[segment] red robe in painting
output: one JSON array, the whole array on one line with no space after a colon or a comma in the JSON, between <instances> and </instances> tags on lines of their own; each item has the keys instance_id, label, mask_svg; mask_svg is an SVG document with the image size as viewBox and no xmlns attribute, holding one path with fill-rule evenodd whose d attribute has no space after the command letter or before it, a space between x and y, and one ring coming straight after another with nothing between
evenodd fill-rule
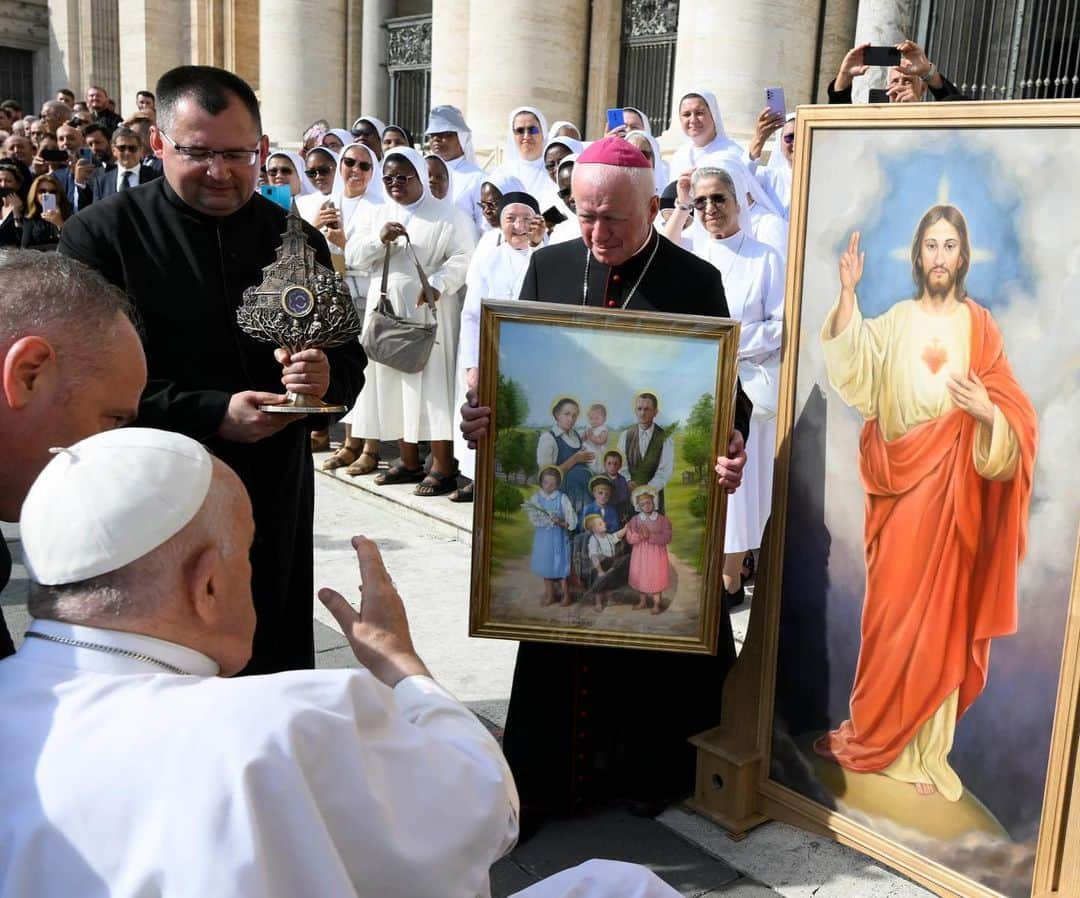
<instances>
[{"instance_id":1,"label":"red robe in painting","mask_svg":"<svg viewBox=\"0 0 1080 898\"><path fill-rule=\"evenodd\" d=\"M992 638L1013 634L1017 626L1017 572L1024 553L1037 435L1035 410L1011 373L1000 332L988 311L971 300L971 366L1014 431L1020 447L1020 459L1012 480L992 481L979 476L972 462L977 421L959 408L920 425L890 443L883 438L875 420L866 421L861 434L860 471L866 494L865 534L867 578L859 660L850 705L851 717L823 740L842 767L861 772L878 772L889 766L952 692L958 690L958 718L969 708L986 684Z\"/></svg>"}]
</instances>

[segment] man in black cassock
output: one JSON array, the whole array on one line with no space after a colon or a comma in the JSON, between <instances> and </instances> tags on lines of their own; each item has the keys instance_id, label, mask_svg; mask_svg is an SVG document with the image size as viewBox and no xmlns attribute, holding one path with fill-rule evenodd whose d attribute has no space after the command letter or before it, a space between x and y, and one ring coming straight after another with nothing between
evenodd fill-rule
<instances>
[{"instance_id":1,"label":"man in black cassock","mask_svg":"<svg viewBox=\"0 0 1080 898\"><path fill-rule=\"evenodd\" d=\"M687 737L719 724L723 681L736 656L728 609L722 608L717 656L522 642L518 652L503 745L522 799L522 832L526 838L545 817L573 813L610 800L626 798L635 814L654 815L670 801L693 792L695 753ZM728 317L729 313L720 274L714 267L662 237L651 225L658 209L649 162L632 145L618 138L607 138L588 147L575 165L573 191L583 238L545 248L533 255L518 298L602 308ZM740 484L752 405L739 388L737 395L735 421L727 456L716 461L721 485L731 491ZM485 434L490 409L465 407L462 431L469 440Z\"/></svg>"},{"instance_id":2,"label":"man in black cassock","mask_svg":"<svg viewBox=\"0 0 1080 898\"><path fill-rule=\"evenodd\" d=\"M312 608L314 487L308 433L329 424L324 415L304 418L258 411L258 405L283 400L283 388L351 406L363 383L364 354L356 341L330 351L308 350L291 355L243 334L235 319L245 288L261 283L263 267L273 263L285 226L285 211L255 193L258 171L268 152L255 96L245 81L221 69L187 65L167 72L157 83L158 124L151 132L151 146L163 162L164 177L105 199L67 222L58 251L94 266L133 298L144 332L149 378L139 409L139 424L181 432L201 441L237 472L249 492L257 528L251 553L253 594L257 619L252 660L244 672L261 673L314 667ZM323 236L305 224L308 240L321 264L333 268Z\"/></svg>"}]
</instances>

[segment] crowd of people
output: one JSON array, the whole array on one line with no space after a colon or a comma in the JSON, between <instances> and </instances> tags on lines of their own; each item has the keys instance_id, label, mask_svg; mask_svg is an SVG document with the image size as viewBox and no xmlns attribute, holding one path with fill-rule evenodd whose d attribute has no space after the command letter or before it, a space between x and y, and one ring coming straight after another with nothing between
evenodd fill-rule
<instances>
[{"instance_id":1,"label":"crowd of people","mask_svg":"<svg viewBox=\"0 0 1080 898\"><path fill-rule=\"evenodd\" d=\"M635 813L651 814L691 790L694 755L685 738L719 722L721 683L735 656L727 608L740 601L748 554L759 547L769 511L794 141L793 117L762 112L748 148L729 138L715 95L703 87L684 92L677 105L683 145L666 161L643 112L627 106L623 124L589 144L578 126L524 105L508 112L504 162L487 172L476 161L470 128L459 108L436 105L422 137L363 114L345 130L320 121L295 138L301 149L270 148L251 87L230 72L184 65L138 95L138 114L122 121L103 90L91 86L82 105L66 90L29 117L12 100L2 103L0 352L4 354L0 433L14 452L0 479L0 517L21 521L34 620L20 652L0 665L1 700L0 735L13 761L0 772L8 813L0 832L0 896L72 893L140 894L140 883L195 876L202 894L248 879L250 895L329 894L483 895L491 862L549 817L625 798ZM540 300L601 308L734 317L741 322L735 423L714 471L729 500L718 652L715 657L522 643L502 748L434 681L412 648L400 601L372 543L355 540L364 591L359 614L336 592L320 591L366 671L313 672L312 448L328 448L328 417L275 415L259 409L289 391L348 406L346 439L323 464L383 484L415 484L416 495L471 501L475 445L488 438L492 410L478 405L480 302L485 298ZM280 246L286 211L256 193L260 183L287 188L318 261L341 272L366 319L382 299L402 318L434 323L440 338L422 370L410 374L368 359L356 341L330 350L275 351L242 335L234 312ZM642 606L662 611L663 493L624 468L660 464L663 449L643 392L638 424L614 453L606 447L604 409L589 408L589 429L569 429L538 477L537 530L554 514L579 519L583 574L595 584L616 537L635 546L631 583ZM904 42L890 98L901 103L950 88L916 45ZM573 894L672 895L642 870L591 867L570 877L600 890ZM566 533L537 535L551 591L564 579L572 547ZM847 55L829 98L850 102L850 79L865 72L859 46ZM292 872L278 860L294 835L310 846L317 829L322 846ZM219 743L194 736L210 714L237 737ZM184 839L170 826L146 827L148 820L184 819ZM670 692L669 683L701 683L709 692ZM382 467L385 442L398 441L399 457ZM64 766L75 751L94 769ZM3 627L0 658L15 650ZM50 766L29 773L46 748ZM448 827L431 802L460 822ZM233 673L274 675L222 681ZM642 775L640 757L659 761ZM138 832L140 857L127 852Z\"/></svg>"}]
</instances>

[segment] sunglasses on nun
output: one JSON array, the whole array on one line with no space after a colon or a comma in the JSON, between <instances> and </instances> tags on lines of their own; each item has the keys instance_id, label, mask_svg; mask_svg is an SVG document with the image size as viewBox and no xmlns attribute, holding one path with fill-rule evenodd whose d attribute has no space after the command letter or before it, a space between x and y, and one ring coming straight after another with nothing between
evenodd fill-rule
<instances>
[{"instance_id":1,"label":"sunglasses on nun","mask_svg":"<svg viewBox=\"0 0 1080 898\"><path fill-rule=\"evenodd\" d=\"M326 177L334 172L334 167L329 165L324 165L305 169L306 177L313 179L319 177Z\"/></svg>"},{"instance_id":2,"label":"sunglasses on nun","mask_svg":"<svg viewBox=\"0 0 1080 898\"><path fill-rule=\"evenodd\" d=\"M540 128L534 124L530 126L520 126L512 129L514 134L518 136L533 135L538 135L540 132Z\"/></svg>"},{"instance_id":3,"label":"sunglasses on nun","mask_svg":"<svg viewBox=\"0 0 1080 898\"><path fill-rule=\"evenodd\" d=\"M795 141L795 136L794 132L782 136L783 140L786 144L793 145Z\"/></svg>"},{"instance_id":4,"label":"sunglasses on nun","mask_svg":"<svg viewBox=\"0 0 1080 898\"><path fill-rule=\"evenodd\" d=\"M285 167L274 167L266 169L267 175L272 177L277 176L291 176L294 172L293 168Z\"/></svg>"},{"instance_id":5,"label":"sunglasses on nun","mask_svg":"<svg viewBox=\"0 0 1080 898\"><path fill-rule=\"evenodd\" d=\"M341 159L341 164L347 168L351 168L358 166L361 171L371 171L373 167L372 163L368 161L362 161L351 157L346 156Z\"/></svg>"},{"instance_id":6,"label":"sunglasses on nun","mask_svg":"<svg viewBox=\"0 0 1080 898\"><path fill-rule=\"evenodd\" d=\"M415 179L416 175L402 174L396 175L387 175L382 177L382 181L385 186L390 187L397 185L402 186L411 180Z\"/></svg>"},{"instance_id":7,"label":"sunglasses on nun","mask_svg":"<svg viewBox=\"0 0 1080 898\"><path fill-rule=\"evenodd\" d=\"M729 197L723 194L710 194L712 195L696 197L692 200L691 204L693 208L700 212L704 212L710 202L718 208L724 208L729 201Z\"/></svg>"}]
</instances>

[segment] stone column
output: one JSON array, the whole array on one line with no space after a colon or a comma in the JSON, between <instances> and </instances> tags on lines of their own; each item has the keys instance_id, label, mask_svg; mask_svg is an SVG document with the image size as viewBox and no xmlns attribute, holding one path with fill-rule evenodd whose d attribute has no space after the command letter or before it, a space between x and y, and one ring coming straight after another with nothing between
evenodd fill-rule
<instances>
[{"instance_id":1,"label":"stone column","mask_svg":"<svg viewBox=\"0 0 1080 898\"><path fill-rule=\"evenodd\" d=\"M827 103L827 86L835 78L840 65L848 50L855 46L856 21L859 9L859 0L826 0L818 74L818 92L813 102Z\"/></svg>"},{"instance_id":2,"label":"stone column","mask_svg":"<svg viewBox=\"0 0 1080 898\"><path fill-rule=\"evenodd\" d=\"M914 19L916 0L861 0L859 4L854 45L867 42L877 45L894 45L910 36ZM884 88L887 70L883 68L873 68L866 77L857 78L854 83L853 102L867 102L870 88Z\"/></svg>"},{"instance_id":3,"label":"stone column","mask_svg":"<svg viewBox=\"0 0 1080 898\"><path fill-rule=\"evenodd\" d=\"M49 0L48 5L50 40L50 61L49 74L50 88L53 92L62 86L69 86L80 100L85 89L82 73L78 0ZM35 102L40 103L43 98L36 98ZM28 107L26 111L39 111ZM30 99L23 99L26 104Z\"/></svg>"},{"instance_id":4,"label":"stone column","mask_svg":"<svg viewBox=\"0 0 1080 898\"><path fill-rule=\"evenodd\" d=\"M318 3L300 3L295 0L261 0L259 20L260 38L260 87L263 128L273 144L298 146L304 130L314 119L325 118L335 126L343 120L345 112L345 0L322 0Z\"/></svg>"},{"instance_id":5,"label":"stone column","mask_svg":"<svg viewBox=\"0 0 1080 898\"><path fill-rule=\"evenodd\" d=\"M186 47L183 39L187 8L174 0L118 0L119 19L124 24L119 33L120 94L116 101L125 115L131 115L137 107L135 95L138 90L153 90L158 77L169 69L186 62Z\"/></svg>"},{"instance_id":6,"label":"stone column","mask_svg":"<svg viewBox=\"0 0 1080 898\"><path fill-rule=\"evenodd\" d=\"M247 81L255 91L259 90L260 45L259 40L259 0L225 0L223 14L224 23L225 67Z\"/></svg>"},{"instance_id":7,"label":"stone column","mask_svg":"<svg viewBox=\"0 0 1080 898\"><path fill-rule=\"evenodd\" d=\"M484 5L484 14L470 17L468 91L469 122L478 148L502 147L507 133L507 117L514 106L529 105L539 108L550 122L562 118L584 125L584 94L588 29L588 4L572 0L555 0L538 4L530 0L502 0L497 4Z\"/></svg>"},{"instance_id":8,"label":"stone column","mask_svg":"<svg viewBox=\"0 0 1080 898\"><path fill-rule=\"evenodd\" d=\"M116 0L80 0L79 10L80 47L82 59L82 91L92 85L101 86L116 101L117 109L121 109L119 49L119 20ZM77 95L81 91L73 86Z\"/></svg>"},{"instance_id":9,"label":"stone column","mask_svg":"<svg viewBox=\"0 0 1080 898\"><path fill-rule=\"evenodd\" d=\"M606 110L615 106L617 102L621 46L622 16L622 0L593 0L588 57L586 110L584 120L578 123L585 139L592 140L602 137L606 129Z\"/></svg>"},{"instance_id":10,"label":"stone column","mask_svg":"<svg viewBox=\"0 0 1080 898\"><path fill-rule=\"evenodd\" d=\"M695 86L715 92L728 136L745 144L752 137L755 121L765 105L765 88L782 85L789 111L798 104L811 102L814 79L818 67L816 39L820 0L775 0L769 3L748 3L741 0L680 0L678 38L673 95L672 122L676 119L679 98ZM664 133L664 146L675 147L684 139L677 126Z\"/></svg>"},{"instance_id":11,"label":"stone column","mask_svg":"<svg viewBox=\"0 0 1080 898\"><path fill-rule=\"evenodd\" d=\"M347 34L345 84L345 114L342 126L348 128L360 113L362 81L363 45L363 0L346 0L346 24Z\"/></svg>"},{"instance_id":12,"label":"stone column","mask_svg":"<svg viewBox=\"0 0 1080 898\"><path fill-rule=\"evenodd\" d=\"M363 0L363 34L361 56L361 75L360 110L349 110L353 119L362 114L374 115L385 122L389 113L389 82L386 66L386 54L387 32L384 26L386 21L391 15L393 7L391 0ZM352 119L346 125L351 125Z\"/></svg>"},{"instance_id":13,"label":"stone column","mask_svg":"<svg viewBox=\"0 0 1080 898\"><path fill-rule=\"evenodd\" d=\"M432 13L431 105L452 104L462 109L468 122L468 73L470 66L469 40L470 0L433 0Z\"/></svg>"}]
</instances>

